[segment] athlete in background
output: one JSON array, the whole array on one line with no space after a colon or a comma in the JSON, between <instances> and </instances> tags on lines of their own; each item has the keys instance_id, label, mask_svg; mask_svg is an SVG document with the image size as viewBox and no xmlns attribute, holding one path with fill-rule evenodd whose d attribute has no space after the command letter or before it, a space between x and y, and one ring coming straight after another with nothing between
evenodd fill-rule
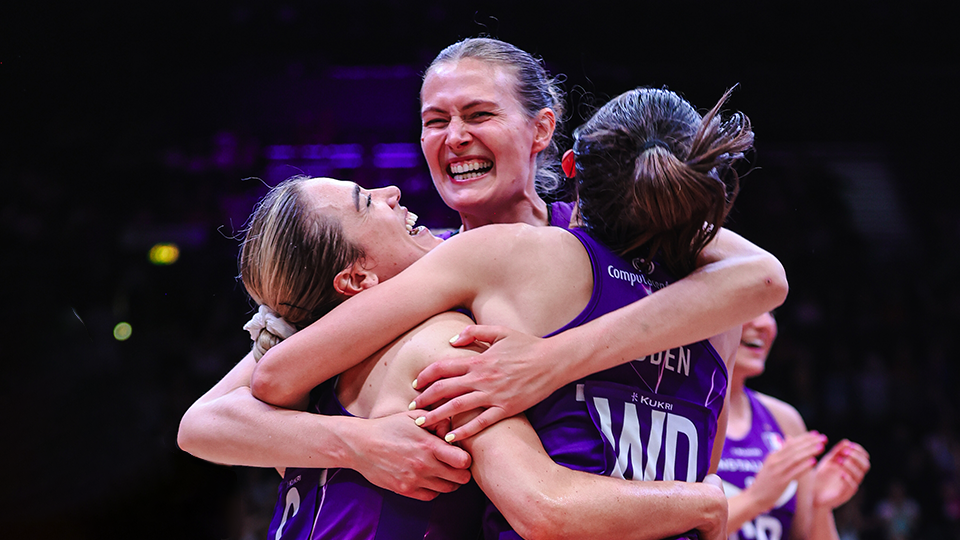
<instances>
[{"instance_id":1,"label":"athlete in background","mask_svg":"<svg viewBox=\"0 0 960 540\"><path fill-rule=\"evenodd\" d=\"M729 502L728 530L732 538L742 540L774 540L789 539L836 540L838 536L832 512L855 494L870 466L869 456L862 446L847 440L839 441L820 461L815 458L824 451L827 437L814 431L807 431L802 418L794 407L778 399L753 391L745 386L746 380L764 373L766 360L777 333L777 323L771 312L744 324L736 362L731 378L730 412L722 458L717 472L722 477Z\"/></svg>"}]
</instances>

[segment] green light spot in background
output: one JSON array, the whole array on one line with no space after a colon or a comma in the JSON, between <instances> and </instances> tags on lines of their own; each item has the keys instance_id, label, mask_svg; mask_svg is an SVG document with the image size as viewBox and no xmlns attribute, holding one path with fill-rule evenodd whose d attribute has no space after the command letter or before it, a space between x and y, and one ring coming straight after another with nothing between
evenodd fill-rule
<instances>
[{"instance_id":1,"label":"green light spot in background","mask_svg":"<svg viewBox=\"0 0 960 540\"><path fill-rule=\"evenodd\" d=\"M132 327L129 323L125 322L120 322L114 327L113 332L114 337L119 341L124 341L130 338L132 334Z\"/></svg>"},{"instance_id":2,"label":"green light spot in background","mask_svg":"<svg viewBox=\"0 0 960 540\"><path fill-rule=\"evenodd\" d=\"M149 254L149 258L152 263L156 265L170 265L176 262L179 257L179 249L177 245L172 243L158 243L151 248Z\"/></svg>"}]
</instances>

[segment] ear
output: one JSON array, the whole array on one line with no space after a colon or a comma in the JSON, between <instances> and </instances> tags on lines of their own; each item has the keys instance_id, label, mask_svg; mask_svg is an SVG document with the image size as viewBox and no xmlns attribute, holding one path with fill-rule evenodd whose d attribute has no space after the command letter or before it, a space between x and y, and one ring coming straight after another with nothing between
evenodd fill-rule
<instances>
[{"instance_id":1,"label":"ear","mask_svg":"<svg viewBox=\"0 0 960 540\"><path fill-rule=\"evenodd\" d=\"M576 174L575 160L575 156L573 150L569 148L563 155L561 161L561 166L564 173L568 178L574 178Z\"/></svg>"},{"instance_id":2,"label":"ear","mask_svg":"<svg viewBox=\"0 0 960 540\"><path fill-rule=\"evenodd\" d=\"M545 108L540 110L537 116L534 120L536 130L534 138L532 150L536 154L544 150L548 146L552 139L556 125L556 118L554 113L550 108Z\"/></svg>"},{"instance_id":3,"label":"ear","mask_svg":"<svg viewBox=\"0 0 960 540\"><path fill-rule=\"evenodd\" d=\"M334 278L334 287L337 292L348 297L354 296L360 292L377 284L379 281L377 274L363 267L362 262L358 260L345 269L338 273Z\"/></svg>"}]
</instances>

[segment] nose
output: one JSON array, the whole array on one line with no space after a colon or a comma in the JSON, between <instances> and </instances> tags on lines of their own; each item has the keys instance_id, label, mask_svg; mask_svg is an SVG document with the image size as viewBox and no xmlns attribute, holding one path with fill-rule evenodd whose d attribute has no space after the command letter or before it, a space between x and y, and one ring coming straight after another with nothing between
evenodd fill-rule
<instances>
[{"instance_id":1,"label":"nose","mask_svg":"<svg viewBox=\"0 0 960 540\"><path fill-rule=\"evenodd\" d=\"M401 192L399 188L395 186L388 186L374 190L377 196L382 198L392 209L398 206L401 196Z\"/></svg>"},{"instance_id":2,"label":"nose","mask_svg":"<svg viewBox=\"0 0 960 540\"><path fill-rule=\"evenodd\" d=\"M459 117L453 117L450 121L447 127L448 134L447 132L446 143L452 148L462 147L469 143L470 137L470 133L466 124Z\"/></svg>"}]
</instances>

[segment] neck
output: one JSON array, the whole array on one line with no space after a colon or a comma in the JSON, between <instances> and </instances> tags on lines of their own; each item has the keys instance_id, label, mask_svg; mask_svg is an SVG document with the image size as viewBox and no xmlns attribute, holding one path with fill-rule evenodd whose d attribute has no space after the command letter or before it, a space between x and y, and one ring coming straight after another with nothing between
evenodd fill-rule
<instances>
[{"instance_id":1,"label":"neck","mask_svg":"<svg viewBox=\"0 0 960 540\"><path fill-rule=\"evenodd\" d=\"M524 223L535 226L549 226L548 204L537 195L533 195L513 204L501 205L493 211L485 212L460 212L464 231L490 224Z\"/></svg>"}]
</instances>

